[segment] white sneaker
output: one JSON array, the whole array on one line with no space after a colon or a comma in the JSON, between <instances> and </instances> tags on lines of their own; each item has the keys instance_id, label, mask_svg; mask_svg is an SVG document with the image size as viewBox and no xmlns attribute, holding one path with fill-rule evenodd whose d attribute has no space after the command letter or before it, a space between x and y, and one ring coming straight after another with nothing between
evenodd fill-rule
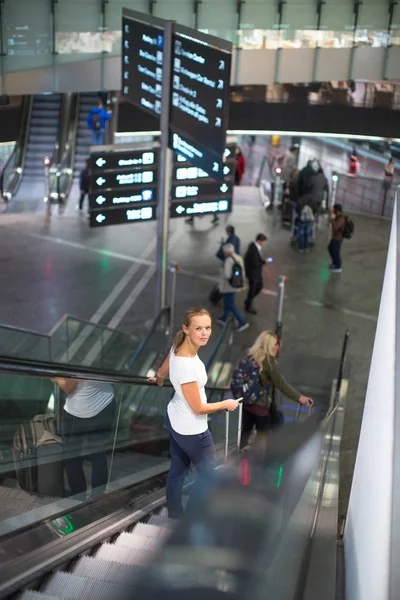
<instances>
[{"instance_id":1,"label":"white sneaker","mask_svg":"<svg viewBox=\"0 0 400 600\"><path fill-rule=\"evenodd\" d=\"M249 327L249 323L245 323L245 324L237 328L236 331L237 333L241 332L245 330Z\"/></svg>"},{"instance_id":2,"label":"white sneaker","mask_svg":"<svg viewBox=\"0 0 400 600\"><path fill-rule=\"evenodd\" d=\"M331 268L330 271L332 273L340 273L342 272L342 268Z\"/></svg>"}]
</instances>

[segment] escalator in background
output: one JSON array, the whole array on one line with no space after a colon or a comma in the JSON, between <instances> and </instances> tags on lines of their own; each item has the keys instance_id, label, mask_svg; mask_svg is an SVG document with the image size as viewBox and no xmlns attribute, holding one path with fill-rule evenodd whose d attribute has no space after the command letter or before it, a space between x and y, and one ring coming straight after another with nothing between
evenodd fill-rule
<instances>
[{"instance_id":1,"label":"escalator in background","mask_svg":"<svg viewBox=\"0 0 400 600\"><path fill-rule=\"evenodd\" d=\"M3 199L8 202L13 198L21 182L26 153L33 102L33 97L25 95L22 100L21 115L18 138L12 153L11 153L2 170L0 178L1 194Z\"/></svg>"},{"instance_id":2,"label":"escalator in background","mask_svg":"<svg viewBox=\"0 0 400 600\"><path fill-rule=\"evenodd\" d=\"M148 445L138 443L139 431L132 438L129 423L150 417L150 423L164 412L171 391L167 388L150 387L145 381L87 371L73 372L50 365L0 359L0 378L7 377L19 380L19 389L29 390L33 377L52 387L51 378L57 376L113 382L118 406L117 417L110 436L111 444L108 449L109 481L107 493L90 499L69 496L43 499L30 495L42 504L14 517L0 516L0 597L22 598L28 600L135 598L141 599L202 597L245 599L265 597L266 588L270 597L287 600L297 597L307 598L308 577L315 566L320 577L323 544L329 560L335 562L339 463L338 456L343 421L344 399L341 394L328 402L322 421L317 416L299 424L291 424L272 435L265 455L248 455L233 462L206 503L179 523L168 520L163 509L165 502L165 476L169 465L162 443L164 429L160 428L158 441ZM18 492L4 476L3 468L0 511L9 508L18 513ZM224 428L212 431L217 450L221 451L225 441ZM332 579L321 577L320 583L325 586L335 584L336 566L329 562ZM228 438L230 452L236 450L236 439ZM33 395L30 408L33 416L37 408ZM155 408L152 415L144 416L149 404ZM11 464L7 477L16 477ZM317 598L330 597L324 589ZM145 397L138 403L139 388ZM324 505L324 517L320 519L320 508ZM126 411L128 405L135 406L135 411ZM327 510L332 515L327 526ZM325 548L329 539L333 547Z\"/></svg>"},{"instance_id":3,"label":"escalator in background","mask_svg":"<svg viewBox=\"0 0 400 600\"><path fill-rule=\"evenodd\" d=\"M22 168L22 181L14 197L13 210L36 210L41 208L46 192L43 161L44 156L52 159L58 142L59 121L62 98L61 94L34 95L31 113L25 158Z\"/></svg>"}]
</instances>

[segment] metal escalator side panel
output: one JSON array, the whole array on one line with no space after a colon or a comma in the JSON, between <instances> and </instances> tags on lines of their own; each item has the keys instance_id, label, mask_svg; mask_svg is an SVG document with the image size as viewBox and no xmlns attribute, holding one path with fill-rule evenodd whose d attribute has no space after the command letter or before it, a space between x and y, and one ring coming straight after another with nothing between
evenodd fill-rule
<instances>
[{"instance_id":1,"label":"metal escalator side panel","mask_svg":"<svg viewBox=\"0 0 400 600\"><path fill-rule=\"evenodd\" d=\"M22 103L19 135L13 152L10 156L3 169L1 175L1 191L3 198L6 193L8 199L11 199L17 192L22 180L25 163L28 141L32 113L33 103L33 96L29 95L24 95Z\"/></svg>"}]
</instances>

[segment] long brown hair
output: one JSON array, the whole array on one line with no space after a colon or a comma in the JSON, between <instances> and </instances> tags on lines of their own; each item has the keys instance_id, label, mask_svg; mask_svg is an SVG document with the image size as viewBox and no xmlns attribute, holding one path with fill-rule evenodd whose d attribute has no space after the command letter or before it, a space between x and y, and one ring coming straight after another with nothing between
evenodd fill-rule
<instances>
[{"instance_id":1,"label":"long brown hair","mask_svg":"<svg viewBox=\"0 0 400 600\"><path fill-rule=\"evenodd\" d=\"M207 315L211 318L210 313L205 309L201 307L194 307L187 310L184 315L182 325L188 328L190 327L193 317ZM182 328L181 329L176 336L172 348L175 354L178 352L185 340L186 335Z\"/></svg>"}]
</instances>

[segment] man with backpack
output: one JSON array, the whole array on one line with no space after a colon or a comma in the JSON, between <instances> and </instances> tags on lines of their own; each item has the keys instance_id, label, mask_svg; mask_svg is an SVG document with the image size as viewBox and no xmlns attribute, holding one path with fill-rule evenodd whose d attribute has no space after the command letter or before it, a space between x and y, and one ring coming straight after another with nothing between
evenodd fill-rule
<instances>
[{"instance_id":1,"label":"man with backpack","mask_svg":"<svg viewBox=\"0 0 400 600\"><path fill-rule=\"evenodd\" d=\"M237 320L239 324L236 330L238 332L243 331L249 327L249 323L245 319L235 305L235 297L236 293L244 290L244 266L243 259L236 253L233 244L227 243L222 248L224 255L224 264L222 270L219 286L219 290L223 297L224 311L222 317L216 320L219 324L224 325L228 319L229 313L232 313Z\"/></svg>"},{"instance_id":2,"label":"man with backpack","mask_svg":"<svg viewBox=\"0 0 400 600\"><path fill-rule=\"evenodd\" d=\"M106 121L110 120L112 117L112 112L105 109L102 100L99 100L97 107L93 107L89 113L87 121L89 130L93 131L92 132L92 145L97 146L104 144L104 137L106 125Z\"/></svg>"},{"instance_id":3,"label":"man with backpack","mask_svg":"<svg viewBox=\"0 0 400 600\"><path fill-rule=\"evenodd\" d=\"M332 238L328 247L328 250L331 256L332 262L330 269L331 273L341 273L342 271L341 248L343 239L350 239L354 231L354 225L351 219L344 215L341 204L334 204L330 218L332 233Z\"/></svg>"}]
</instances>

